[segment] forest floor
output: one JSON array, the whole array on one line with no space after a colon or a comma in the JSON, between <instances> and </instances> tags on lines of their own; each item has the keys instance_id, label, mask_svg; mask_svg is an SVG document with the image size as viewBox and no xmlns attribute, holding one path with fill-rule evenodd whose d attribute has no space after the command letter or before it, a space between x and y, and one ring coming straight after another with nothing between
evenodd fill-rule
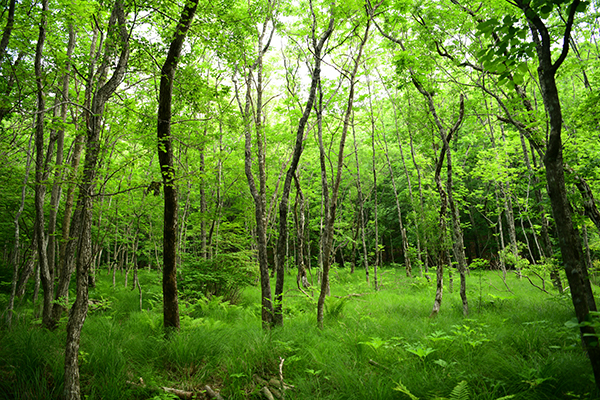
<instances>
[{"instance_id":1,"label":"forest floor","mask_svg":"<svg viewBox=\"0 0 600 400\"><path fill-rule=\"evenodd\" d=\"M435 292L435 283L419 277L407 278L403 269L382 268L379 275L379 291L365 281L364 271L332 270L331 297L326 304L325 327L321 330L316 327L316 289L307 289L310 298L295 288L295 270L286 279L284 327L263 332L260 320L259 287L246 288L235 305L218 298L196 300L190 297L180 299L181 331L165 339L162 327L160 274L155 271L140 271L142 311L138 288L124 288L124 276L117 274L117 285L113 289L111 277L103 273L89 296L93 301L83 332L79 359L83 394L86 399L169 399L178 397L161 389L166 387L192 393L198 399L209 398L205 391L207 385L226 399L264 399L264 386L276 397L283 390L284 399L429 400L442 398L472 400L524 399L599 399L591 368L582 349L569 296L557 294L546 282L547 294L509 272L505 286L500 271L473 271L467 278L470 315L463 318L457 274L452 292L447 279L441 311L437 318L429 318ZM11 330L0 329L0 399L59 399L62 391L66 316L54 333L42 329L30 303L19 307L17 322Z\"/></svg>"}]
</instances>

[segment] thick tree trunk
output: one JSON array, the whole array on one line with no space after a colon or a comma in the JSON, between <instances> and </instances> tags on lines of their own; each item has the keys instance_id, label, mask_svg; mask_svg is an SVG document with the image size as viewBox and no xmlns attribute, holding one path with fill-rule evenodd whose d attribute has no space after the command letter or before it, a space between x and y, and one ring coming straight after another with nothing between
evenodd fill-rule
<instances>
[{"instance_id":1,"label":"thick tree trunk","mask_svg":"<svg viewBox=\"0 0 600 400\"><path fill-rule=\"evenodd\" d=\"M171 110L173 83L176 70L184 40L193 19L199 0L192 0L186 3L174 32L167 56L161 70L161 74L157 128L159 149L158 153L164 189L164 219L163 242L163 318L165 330L178 329L180 325L177 288L177 251L178 247L177 238L178 207L173 154L173 148L171 136Z\"/></svg>"},{"instance_id":2,"label":"thick tree trunk","mask_svg":"<svg viewBox=\"0 0 600 400\"><path fill-rule=\"evenodd\" d=\"M569 7L569 13L565 28L562 52L556 61L552 63L552 42L549 31L541 19L529 7L528 3L516 2L527 17L535 44L539 63L538 74L544 104L549 120L550 129L544 161L546 172L548 194L550 198L566 274L569 282L572 300L578 321L582 323L590 320L590 311L596 311L596 306L590 287L589 281L586 276L586 267L582 252L581 243L578 233L573 223L571 213L571 207L567 198L564 176L563 150L562 139L562 111L555 79L556 72L566 57L569 47L568 42L579 0L574 0ZM597 334L593 326L582 324L580 330L594 373L597 386L600 388L600 347L597 343Z\"/></svg>"},{"instance_id":3,"label":"thick tree trunk","mask_svg":"<svg viewBox=\"0 0 600 400\"><path fill-rule=\"evenodd\" d=\"M2 62L6 53L6 50L9 43L13 28L14 24L14 18L15 12L16 0L10 0L7 17L6 24L4 28L2 38L0 41L0 63Z\"/></svg>"}]
</instances>

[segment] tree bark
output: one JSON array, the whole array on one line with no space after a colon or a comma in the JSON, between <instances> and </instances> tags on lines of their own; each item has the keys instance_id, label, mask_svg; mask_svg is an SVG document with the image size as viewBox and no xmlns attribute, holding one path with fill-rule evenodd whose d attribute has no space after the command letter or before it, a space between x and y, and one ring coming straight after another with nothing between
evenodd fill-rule
<instances>
[{"instance_id":1,"label":"tree bark","mask_svg":"<svg viewBox=\"0 0 600 400\"><path fill-rule=\"evenodd\" d=\"M315 32L317 23L316 18L312 9L312 1L309 2L313 19L312 26L312 34L313 56L314 64L312 73L308 99L297 127L295 144L291 163L286 173L282 195L279 207L279 235L277 245L277 273L275 289L274 325L283 325L283 314L282 310L284 278L285 248L288 236L287 227L287 217L289 205L289 197L292 180L295 176L297 167L304 148L303 144L306 125L315 101L317 85L320 79L321 65L321 50L333 31L334 23L333 12L329 22L328 27L318 39Z\"/></svg>"},{"instance_id":2,"label":"tree bark","mask_svg":"<svg viewBox=\"0 0 600 400\"><path fill-rule=\"evenodd\" d=\"M359 216L359 226L363 253L363 265L365 272L367 285L369 282L369 276L368 253L366 242L366 226L364 206L364 201L361 181L360 168L360 164L358 156L358 149L354 126L354 122L352 125L352 129L354 144L354 149L356 168L357 201Z\"/></svg>"},{"instance_id":3,"label":"tree bark","mask_svg":"<svg viewBox=\"0 0 600 400\"><path fill-rule=\"evenodd\" d=\"M323 250L323 274L320 293L317 304L317 325L321 328L323 327L324 311L324 304L329 286L329 274L331 253L333 242L333 234L336 215L337 201L343 167L345 142L350 122L350 117L353 110L354 95L356 78L363 50L369 35L370 19L368 19L365 31L360 43L358 53L354 59L354 64L353 69L349 77L350 85L347 105L344 116L341 136L339 144L336 177L331 192L331 200L328 196L324 200L326 205L324 214L326 217L324 233ZM322 110L320 103L317 114L319 127L320 158L324 198L328 190L328 186L325 171L325 157L322 136L322 121L321 116Z\"/></svg>"},{"instance_id":4,"label":"tree bark","mask_svg":"<svg viewBox=\"0 0 600 400\"><path fill-rule=\"evenodd\" d=\"M452 194L452 174L451 153L449 145L453 135L461 127L464 116L464 98L461 93L460 99L459 114L457 120L450 130L446 131L438 115L434 105L432 93L425 89L412 72L411 73L412 81L414 85L427 101L429 112L433 118L442 142L442 148L436 164L435 177L436 186L440 197L440 249L443 254L445 250L446 222L446 215L447 207L450 206L451 216L453 227L453 250L459 264L459 272L461 272L461 298L463 302L463 313L468 313L464 273L466 269L466 263L464 253L464 246L462 238L462 232L459 218ZM443 263L439 264L437 274L437 287L431 317L435 317L439 312L441 306L443 285ZM441 181L441 170L443 166L444 158L447 158L447 168L448 194L444 190Z\"/></svg>"},{"instance_id":5,"label":"tree bark","mask_svg":"<svg viewBox=\"0 0 600 400\"><path fill-rule=\"evenodd\" d=\"M46 185L44 181L44 176L46 175L44 153L44 115L45 103L44 84L42 74L42 57L46 34L48 4L48 0L42 0L42 7L41 20L39 28L39 33L35 56L34 66L36 79L37 97L37 109L35 138L36 158L35 211L36 209L35 227L37 238L38 266L40 273L42 286L44 291L44 300L42 322L47 329L54 329L55 326L52 320L53 294L54 285L52 272L49 268L46 250L46 245L44 227L44 201L46 189Z\"/></svg>"},{"instance_id":6,"label":"tree bark","mask_svg":"<svg viewBox=\"0 0 600 400\"><path fill-rule=\"evenodd\" d=\"M180 325L177 288L177 238L178 204L171 133L171 110L173 83L176 70L184 40L192 22L198 4L198 0L187 1L182 11L180 19L175 29L166 59L162 67L161 74L157 128L158 138L158 154L164 189L163 269L163 317L165 330L178 329Z\"/></svg>"},{"instance_id":7,"label":"tree bark","mask_svg":"<svg viewBox=\"0 0 600 400\"><path fill-rule=\"evenodd\" d=\"M570 5L564 33L564 40L561 53L556 61L552 62L552 40L546 26L539 16L529 7L529 3L517 1L517 5L527 18L536 48L538 63L538 75L544 104L549 120L550 130L544 160L546 168L547 188L551 203L567 278L570 286L572 300L577 318L580 323L590 320L590 311L595 311L596 307L593 297L589 295L589 280L585 280L586 265L583 256L579 235L572 221L571 208L567 198L564 177L563 148L561 135L562 131L562 114L561 105L555 79L555 74L568 54L570 34L577 8L581 0L574 0ZM594 328L586 324L582 324L580 328L582 338L590 360L598 388L600 388L600 348L597 344L597 336Z\"/></svg>"},{"instance_id":8,"label":"tree bark","mask_svg":"<svg viewBox=\"0 0 600 400\"><path fill-rule=\"evenodd\" d=\"M78 247L76 263L77 277L76 299L70 311L67 326L67 336L65 352L65 366L64 399L69 400L80 400L81 396L80 390L78 360L81 332L88 310L88 297L89 269L91 261L91 243L92 205L93 194L97 172L97 165L100 152L100 137L104 107L109 98L114 92L124 77L129 55L129 40L124 9L121 0L116 0L109 21L109 31L117 30L117 37L122 47L112 77L104 83L104 79L112 57L116 48L116 44L107 45L105 49L105 56L97 75L99 77L98 88L93 98L87 128L87 144L83 174L83 181L80 186L78 201L81 221L78 236Z\"/></svg>"}]
</instances>

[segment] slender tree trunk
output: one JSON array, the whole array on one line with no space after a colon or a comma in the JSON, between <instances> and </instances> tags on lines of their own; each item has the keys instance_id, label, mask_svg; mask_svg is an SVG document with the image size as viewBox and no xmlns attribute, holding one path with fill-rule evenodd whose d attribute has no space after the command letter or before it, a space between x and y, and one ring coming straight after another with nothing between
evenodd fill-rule
<instances>
[{"instance_id":1,"label":"slender tree trunk","mask_svg":"<svg viewBox=\"0 0 600 400\"><path fill-rule=\"evenodd\" d=\"M284 270L285 259L284 252L288 237L287 226L287 216L289 205L289 195L291 188L292 180L295 176L297 167L304 147L303 144L305 128L315 100L317 85L320 79L321 65L321 50L333 31L334 23L334 18L332 13L327 29L317 40L316 31L317 20L312 9L312 1L309 2L313 19L312 28L312 34L313 56L314 64L312 73L308 99L297 127L295 144L291 163L287 171L280 203L279 206L279 234L276 253L277 259L276 263L277 269L277 274L275 290L274 324L278 325L283 325L283 319L282 304L283 300Z\"/></svg>"},{"instance_id":2,"label":"slender tree trunk","mask_svg":"<svg viewBox=\"0 0 600 400\"><path fill-rule=\"evenodd\" d=\"M13 266L13 276L11 284L11 292L7 309L7 325L10 330L14 308L14 301L17 291L17 284L19 280L20 246L20 220L24 207L28 181L32 158L31 150L33 141L35 134L33 134L30 138L28 145L25 172L21 192L21 196L19 208L15 214L14 222L15 229L14 244L11 262Z\"/></svg>"},{"instance_id":3,"label":"slender tree trunk","mask_svg":"<svg viewBox=\"0 0 600 400\"><path fill-rule=\"evenodd\" d=\"M373 264L374 286L376 291L379 289L377 268L381 260L379 245L378 213L377 173L376 156L375 146L376 138L375 134L376 130L375 125L375 118L373 108L369 75L367 73L367 83L369 95L369 104L371 128L371 139L372 161L373 188L374 194L374 241L375 259ZM406 236L403 229L403 244ZM410 260L408 252L404 255ZM407 262L410 266L410 261Z\"/></svg>"},{"instance_id":4,"label":"slender tree trunk","mask_svg":"<svg viewBox=\"0 0 600 400\"><path fill-rule=\"evenodd\" d=\"M361 183L360 166L358 155L358 147L354 127L354 123L352 123L352 129L354 144L354 149L356 168L357 201L359 210L359 224L363 254L363 264L367 283L369 283L369 276L368 253L366 242L366 225L364 207L364 201L362 187Z\"/></svg>"},{"instance_id":5,"label":"slender tree trunk","mask_svg":"<svg viewBox=\"0 0 600 400\"><path fill-rule=\"evenodd\" d=\"M91 240L92 206L93 193L97 171L98 157L100 153L100 145L99 138L101 131L103 113L105 104L123 79L127 64L129 53L128 30L127 32L125 12L121 1L117 0L113 8L109 22L109 31L118 31L117 39L121 41L121 49L113 75L106 83L102 84L108 68L111 50L108 46L106 56L98 72L99 80L98 87L92 102L87 130L87 144L83 175L83 181L80 187L78 202L81 222L78 234L78 247L76 264L77 278L76 299L70 311L67 326L67 336L65 352L65 369L64 396L65 400L80 400L81 396L80 390L78 360L81 332L88 310L88 298L89 268L91 261Z\"/></svg>"},{"instance_id":6,"label":"slender tree trunk","mask_svg":"<svg viewBox=\"0 0 600 400\"><path fill-rule=\"evenodd\" d=\"M359 48L358 53L354 59L354 64L353 69L349 77L350 85L347 105L344 116L341 136L339 145L336 176L331 192L331 199L329 199L328 192L328 187L325 169L325 156L322 135L322 95L321 95L317 111L320 152L320 158L323 190L324 194L326 224L324 232L323 261L323 274L320 293L317 304L317 325L321 328L323 327L324 311L324 304L329 286L329 278L330 260L333 241L333 234L336 215L337 200L343 167L345 142L350 122L350 117L353 111L354 93L357 74L363 50L369 35L370 19L367 23Z\"/></svg>"},{"instance_id":7,"label":"slender tree trunk","mask_svg":"<svg viewBox=\"0 0 600 400\"><path fill-rule=\"evenodd\" d=\"M297 174L294 175L294 180L296 187L296 199L294 212L296 229L296 262L298 270L297 279L297 285L300 290L302 287L306 288L310 286L309 282L308 282L304 251L305 247L305 201L304 197Z\"/></svg>"},{"instance_id":8,"label":"slender tree trunk","mask_svg":"<svg viewBox=\"0 0 600 400\"><path fill-rule=\"evenodd\" d=\"M384 148L384 152L387 162L395 198L398 215L400 233L402 241L402 252L405 262L406 273L407 277L412 277L412 263L411 256L409 252L409 245L405 227L402 221L402 215L397 187L391 162L389 156L388 145L385 133L385 125L382 133ZM396 103L393 98L387 86L383 85L392 104L394 115L394 123L400 154L407 183L411 205L414 204L411 179L405 159L400 132L398 128L398 120ZM414 221L415 230L415 234L417 242L417 256L421 261L420 237L418 217L415 215ZM419 179L419 188L420 186L420 170L417 168ZM376 69L381 81L382 79L378 69ZM413 157L414 162L416 167L416 162ZM412 147L412 138L411 140L411 149ZM409 125L409 130L411 129Z\"/></svg>"},{"instance_id":9,"label":"slender tree trunk","mask_svg":"<svg viewBox=\"0 0 600 400\"><path fill-rule=\"evenodd\" d=\"M36 176L35 207L36 211L35 226L37 237L38 265L44 292L44 301L42 323L49 329L54 329L55 326L52 319L52 311L54 296L53 290L54 288L53 276L52 272L49 268L46 250L46 244L44 228L44 201L46 189L46 184L43 177L46 175L44 159L44 117L45 101L44 86L42 74L42 57L46 33L48 5L48 0L42 0L42 13L36 50L35 59L35 69L37 93L37 108L35 141L36 153Z\"/></svg>"},{"instance_id":10,"label":"slender tree trunk","mask_svg":"<svg viewBox=\"0 0 600 400\"><path fill-rule=\"evenodd\" d=\"M180 324L179 315L177 285L177 238L178 204L171 134L171 110L173 83L178 62L184 40L193 19L199 0L191 0L185 5L173 36L166 59L161 70L161 76L157 127L159 148L158 153L164 188L164 220L163 243L163 312L164 328L168 330L179 329Z\"/></svg>"},{"instance_id":11,"label":"slender tree trunk","mask_svg":"<svg viewBox=\"0 0 600 400\"><path fill-rule=\"evenodd\" d=\"M245 172L250 192L253 198L255 206L256 238L261 287L261 317L263 329L269 329L273 324L274 311L268 265L267 240L267 224L266 177L265 150L265 143L264 130L262 125L263 119L263 57L270 44L270 40L263 48L263 41L271 18L267 17L262 25L262 30L258 35L258 41L257 45L258 55L255 63L247 66L248 70L245 76L246 91L245 104L243 108L238 94L238 89L236 84L236 96L240 110L244 118L245 146ZM255 180L252 163L253 154L252 147L252 126L253 122L256 136L258 171L258 187ZM251 114L252 100L252 83L255 68L256 70L256 101Z\"/></svg>"},{"instance_id":12,"label":"slender tree trunk","mask_svg":"<svg viewBox=\"0 0 600 400\"><path fill-rule=\"evenodd\" d=\"M59 249L58 266L57 270L58 278L55 299L58 300L53 308L53 320L58 321L66 309L66 305L68 304L69 284L75 268L75 253L77 245L77 237L71 237L71 233L78 235L80 231L80 222L81 206L77 206L73 214L73 209L75 202L75 195L77 187L78 172L81 158L86 139L85 134L80 134L75 137L71 157L70 171L68 173L68 186L64 206L62 225L62 240ZM86 84L85 97L84 103L85 109L90 109L93 85L92 84L97 55L96 50L98 38L98 28L94 27L91 40L89 56L91 61L88 67L88 80ZM75 131L79 128L76 122ZM86 114L86 120L90 116Z\"/></svg>"},{"instance_id":13,"label":"slender tree trunk","mask_svg":"<svg viewBox=\"0 0 600 400\"><path fill-rule=\"evenodd\" d=\"M460 222L460 216L458 208L454 202L451 150L449 144L444 144L448 147L446 155L447 161L447 180L448 202L451 214L453 238L453 250L454 256L458 264L458 270L460 277L460 295L463 306L463 315L468 316L468 304L466 292L466 276L465 276L467 267L464 249L464 245L463 234Z\"/></svg>"},{"instance_id":14,"label":"slender tree trunk","mask_svg":"<svg viewBox=\"0 0 600 400\"><path fill-rule=\"evenodd\" d=\"M435 122L442 141L442 148L436 165L435 176L436 187L440 196L440 240L441 251L443 254L445 248L446 224L446 212L449 204L453 225L453 238L455 255L458 259L460 271L466 269L466 262L464 259L464 245L462 239L462 233L460 227L460 222L456 214L456 210L452 194L452 169L449 143L453 135L460 127L462 123L464 115L464 99L461 94L460 98L459 115L455 123L448 132L444 127L437 113L433 100L432 94L426 90L411 72L412 81L417 90L423 95L427 102L429 111ZM431 317L435 317L439 312L441 306L443 283L443 265L441 262L438 266L437 278L438 282ZM443 166L444 158L448 159L447 171L448 181L448 195L444 190L441 181L441 170ZM466 292L460 294L463 301L463 313L468 312L466 297ZM463 285L463 277L461 274L461 290Z\"/></svg>"}]
</instances>

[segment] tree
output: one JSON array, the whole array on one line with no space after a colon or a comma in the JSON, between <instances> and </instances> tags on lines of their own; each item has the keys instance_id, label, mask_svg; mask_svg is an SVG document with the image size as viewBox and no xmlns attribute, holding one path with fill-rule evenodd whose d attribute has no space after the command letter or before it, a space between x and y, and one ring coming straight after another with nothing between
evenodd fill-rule
<instances>
[{"instance_id":1,"label":"tree","mask_svg":"<svg viewBox=\"0 0 600 400\"><path fill-rule=\"evenodd\" d=\"M100 149L99 139L102 128L102 121L105 104L123 80L129 56L129 34L126 24L126 17L124 7L120 0L116 0L112 9L108 25L108 31L114 34L113 38L106 43L104 57L98 69L99 85L93 97L87 120L87 139L83 175L83 181L80 187L78 199L79 217L79 230L77 237L78 248L76 262L77 279L76 290L76 299L70 310L67 326L67 336L65 352L65 371L64 398L68 400L79 400L81 396L80 390L78 360L81 332L88 310L88 296L89 270L92 259L91 239L93 195L97 173L97 166ZM113 73L109 80L104 81L119 45L121 47Z\"/></svg>"},{"instance_id":2,"label":"tree","mask_svg":"<svg viewBox=\"0 0 600 400\"><path fill-rule=\"evenodd\" d=\"M365 31L362 37L361 36L357 53L352 59L353 63L352 68L348 77L349 83L349 92L342 125L342 131L339 144L336 175L331 188L331 197L329 197L329 187L326 176L325 155L322 134L322 122L321 118L323 107L321 94L317 110L317 115L320 153L321 177L323 193L325 224L322 241L323 245L322 250L322 259L323 267L320 293L317 304L317 325L323 328L325 298L329 290L329 273L330 267L335 223L338 198L344 161L344 148L347 134L350 124L350 119L353 109L355 90L356 78L365 46L369 35L370 19L366 23Z\"/></svg>"},{"instance_id":3,"label":"tree","mask_svg":"<svg viewBox=\"0 0 600 400\"><path fill-rule=\"evenodd\" d=\"M275 31L273 16L276 4L269 0L267 4L267 13L262 22L256 29L257 38L256 49L256 59L250 62L246 60L244 79L246 86L245 104L242 108L236 84L236 96L244 122L245 154L244 158L245 162L244 168L250 192L254 201L256 226L256 231L261 288L261 317L263 328L268 329L273 323L274 309L272 299L268 266L267 243L267 229L268 225L267 210L267 183L265 153L265 142L263 120L263 94L264 90L263 77L263 59L270 46L271 40ZM257 187L253 169L252 135L253 125L256 138L256 155L258 166L258 187ZM252 96L252 88L254 84L256 88L256 99L254 103ZM265 42L270 22L272 26L271 32L266 43Z\"/></svg>"},{"instance_id":4,"label":"tree","mask_svg":"<svg viewBox=\"0 0 600 400\"><path fill-rule=\"evenodd\" d=\"M164 190L164 216L163 249L163 316L165 329L179 329L179 314L177 288L177 252L178 242L177 238L178 206L177 191L174 166L173 147L171 136L171 110L173 83L176 69L185 37L191 25L199 0L191 0L186 2L175 30L166 59L161 70L160 92L159 96L157 132L158 136L158 153Z\"/></svg>"},{"instance_id":5,"label":"tree","mask_svg":"<svg viewBox=\"0 0 600 400\"><path fill-rule=\"evenodd\" d=\"M279 206L279 236L277 244L277 275L275 293L274 323L278 325L283 325L283 317L282 310L284 275L285 251L288 235L287 224L287 220L289 197L292 181L294 179L300 158L304 147L303 143L305 139L305 129L315 100L317 87L320 78L321 68L321 54L325 44L333 32L335 19L332 10L328 25L324 32L317 38L316 32L317 24L317 19L313 7L312 0L309 0L309 4L312 18L311 33L313 62L309 95L297 127L295 142L291 163L286 173L283 190Z\"/></svg>"},{"instance_id":6,"label":"tree","mask_svg":"<svg viewBox=\"0 0 600 400\"><path fill-rule=\"evenodd\" d=\"M550 31L541 16L555 9L555 2L544 2L534 5L528 1L518 0L512 4L521 10L528 23L535 47L538 63L538 75L542 96L550 127L544 160L548 192L550 198L566 274L570 287L572 300L578 320L581 325L580 329L592 366L597 384L600 389L600 348L597 344L597 335L595 329L585 322L591 321L590 311L595 311L596 307L593 296L589 296L589 279L586 275L586 268L579 235L574 225L565 184L562 135L563 121L561 103L556 82L556 74L566 57L570 47L569 43L576 13L585 10L586 4L576 0L572 1L567 8L567 16L562 37L563 41L559 56L553 62L553 39Z\"/></svg>"}]
</instances>

